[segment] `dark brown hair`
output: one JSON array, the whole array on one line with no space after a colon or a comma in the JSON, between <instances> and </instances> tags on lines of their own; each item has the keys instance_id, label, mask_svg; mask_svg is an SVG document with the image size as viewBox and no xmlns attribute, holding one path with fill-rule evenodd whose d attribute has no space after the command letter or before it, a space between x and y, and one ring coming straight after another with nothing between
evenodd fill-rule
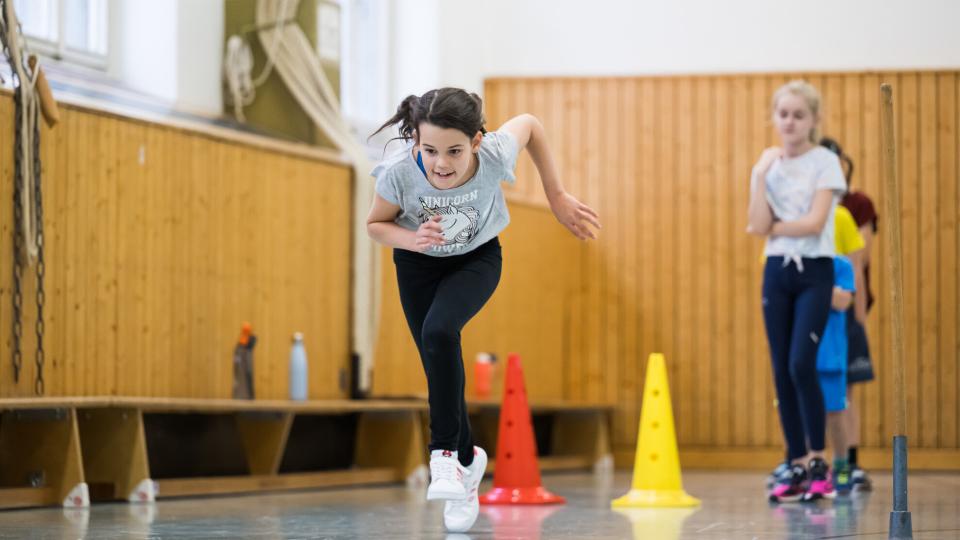
<instances>
[{"instance_id":1,"label":"dark brown hair","mask_svg":"<svg viewBox=\"0 0 960 540\"><path fill-rule=\"evenodd\" d=\"M852 160L843 150L839 143L834 139L827 137L820 138L820 145L830 150L837 155L846 168L845 175L848 187L851 183L854 168L854 164Z\"/></svg>"},{"instance_id":2,"label":"dark brown hair","mask_svg":"<svg viewBox=\"0 0 960 540\"><path fill-rule=\"evenodd\" d=\"M399 124L399 138L405 140L413 139L421 123L426 122L441 128L456 129L472 138L479 132L486 133L482 111L482 99L476 94L467 92L458 88L441 88L426 92L423 96L410 95L401 102L395 114L370 136L372 137L388 127Z\"/></svg>"}]
</instances>

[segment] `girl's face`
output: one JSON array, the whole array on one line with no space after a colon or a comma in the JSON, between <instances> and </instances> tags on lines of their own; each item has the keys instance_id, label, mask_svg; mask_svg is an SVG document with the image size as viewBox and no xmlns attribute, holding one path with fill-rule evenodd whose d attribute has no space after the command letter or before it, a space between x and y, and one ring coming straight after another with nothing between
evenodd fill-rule
<instances>
[{"instance_id":1,"label":"girl's face","mask_svg":"<svg viewBox=\"0 0 960 540\"><path fill-rule=\"evenodd\" d=\"M778 99L773 116L774 123L784 146L801 146L810 140L810 134L818 120L813 114L804 97L788 92Z\"/></svg>"},{"instance_id":2,"label":"girl's face","mask_svg":"<svg viewBox=\"0 0 960 540\"><path fill-rule=\"evenodd\" d=\"M466 136L462 131L451 128L443 128L424 122L418 127L418 141L424 168L431 183L441 189L459 186L467 181L475 171L474 163L475 155L479 150L482 135L479 131L472 139Z\"/></svg>"}]
</instances>

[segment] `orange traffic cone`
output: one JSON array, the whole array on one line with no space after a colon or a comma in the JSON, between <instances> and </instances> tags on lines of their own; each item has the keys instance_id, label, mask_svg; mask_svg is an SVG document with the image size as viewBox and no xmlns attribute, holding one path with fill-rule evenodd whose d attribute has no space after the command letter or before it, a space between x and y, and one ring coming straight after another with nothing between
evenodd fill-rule
<instances>
[{"instance_id":1,"label":"orange traffic cone","mask_svg":"<svg viewBox=\"0 0 960 540\"><path fill-rule=\"evenodd\" d=\"M541 504L564 503L565 499L549 492L542 487L531 417L526 394L519 354L511 353L508 358L503 401L501 406L494 476L494 486L492 490L480 497L481 504Z\"/></svg>"}]
</instances>

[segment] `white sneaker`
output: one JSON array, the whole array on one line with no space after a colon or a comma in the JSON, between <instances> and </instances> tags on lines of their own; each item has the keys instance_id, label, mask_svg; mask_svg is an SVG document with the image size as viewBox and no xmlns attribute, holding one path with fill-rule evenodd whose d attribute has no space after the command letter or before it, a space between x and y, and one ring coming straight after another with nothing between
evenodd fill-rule
<instances>
[{"instance_id":1,"label":"white sneaker","mask_svg":"<svg viewBox=\"0 0 960 540\"><path fill-rule=\"evenodd\" d=\"M466 497L467 491L464 485L464 478L470 474L467 469L458 462L457 452L446 450L435 450L431 452L430 462L431 482L428 487L427 494L427 500L461 500Z\"/></svg>"},{"instance_id":2,"label":"white sneaker","mask_svg":"<svg viewBox=\"0 0 960 540\"><path fill-rule=\"evenodd\" d=\"M447 501L444 508L444 523L448 531L459 533L468 531L473 525L478 517L479 509L478 490L484 474L487 463L487 455L483 449L475 446L473 463L467 468L469 475L465 480L466 496L465 500Z\"/></svg>"}]
</instances>

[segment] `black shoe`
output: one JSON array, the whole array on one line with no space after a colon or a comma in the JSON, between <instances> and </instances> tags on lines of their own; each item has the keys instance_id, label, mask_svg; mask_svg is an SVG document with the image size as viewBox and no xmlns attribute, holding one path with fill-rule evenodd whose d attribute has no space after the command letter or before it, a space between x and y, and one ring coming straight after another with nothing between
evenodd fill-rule
<instances>
[{"instance_id":1,"label":"black shoe","mask_svg":"<svg viewBox=\"0 0 960 540\"><path fill-rule=\"evenodd\" d=\"M774 503L793 502L800 501L806 491L807 477L807 470L801 465L792 465L785 473L778 477L768 496L769 501Z\"/></svg>"}]
</instances>

